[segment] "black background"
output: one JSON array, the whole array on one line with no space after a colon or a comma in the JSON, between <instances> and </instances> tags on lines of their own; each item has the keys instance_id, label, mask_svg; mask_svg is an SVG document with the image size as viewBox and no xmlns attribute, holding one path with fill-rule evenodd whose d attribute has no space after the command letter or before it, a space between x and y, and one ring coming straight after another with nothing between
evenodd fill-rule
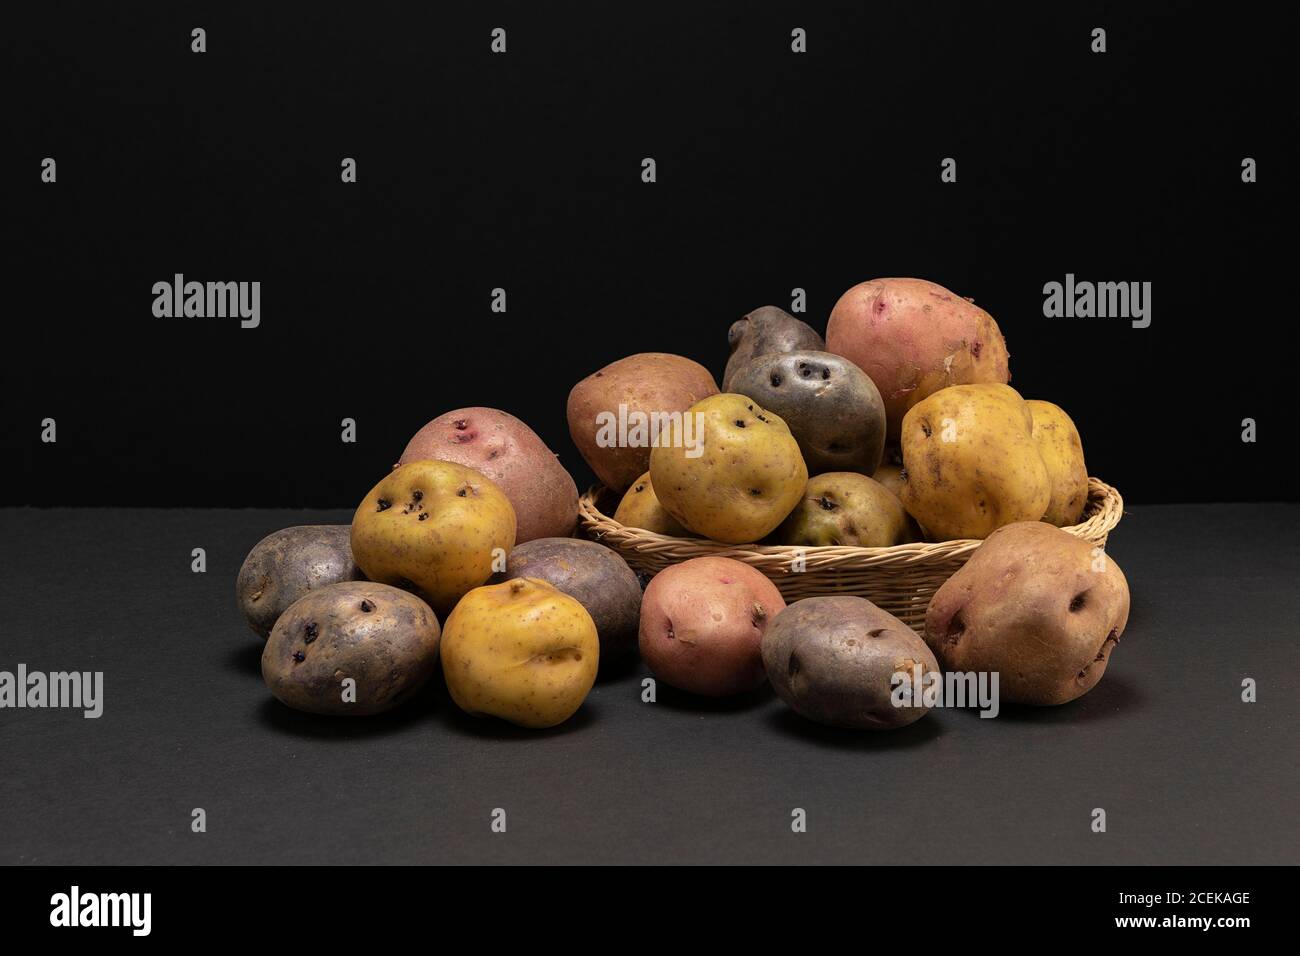
<instances>
[{"instance_id":1,"label":"black background","mask_svg":"<svg viewBox=\"0 0 1300 956\"><path fill-rule=\"evenodd\" d=\"M1093 4L1076 8L786 3L759 4L310 4L24 5L0 40L12 67L3 164L11 243L5 337L2 504L351 506L384 473L416 428L441 412L475 403L503 408L527 420L584 485L591 476L567 437L563 402L573 382L611 360L644 349L681 352L722 373L727 326L745 311L807 289L809 322L819 329L841 291L874 276L923 275L977 301L997 318L1010 344L1014 386L1067 408L1083 432L1091 472L1118 486L1130 502L1293 499L1272 415L1290 360L1288 271L1274 265L1283 211L1277 143L1292 115L1277 104L1282 26L1257 7L1213 16L1200 4ZM1152 281L1153 325L1135 330L1123 319L1044 319L1041 286L1070 272L1093 281ZM153 318L151 285L178 272L193 280L262 281L262 327L244 331L234 319ZM1240 442L1240 421L1260 420L1260 444ZM1261 182L1241 183L1242 157L1259 160ZM357 158L359 183L340 183L341 158ZM958 184L940 183L940 160L958 159ZM1108 29L1108 53L1089 52L1092 27ZM790 30L807 29L809 53L790 53ZM43 157L58 160L58 184L39 182ZM190 29L206 28L208 53L190 53ZM358 420L358 443L339 441L341 418ZM508 29L508 53L492 55L489 32ZM58 444L39 442L44 417L58 420ZM490 312L490 291L507 289L509 313ZM658 183L641 183L640 160L657 159Z\"/></svg>"}]
</instances>

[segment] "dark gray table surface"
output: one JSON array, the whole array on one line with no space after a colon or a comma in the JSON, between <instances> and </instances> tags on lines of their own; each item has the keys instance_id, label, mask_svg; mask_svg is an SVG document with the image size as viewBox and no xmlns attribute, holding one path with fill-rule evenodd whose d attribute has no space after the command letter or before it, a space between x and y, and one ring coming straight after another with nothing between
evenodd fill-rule
<instances>
[{"instance_id":1,"label":"dark gray table surface","mask_svg":"<svg viewBox=\"0 0 1300 956\"><path fill-rule=\"evenodd\" d=\"M598 684L575 719L541 734L461 715L438 679L422 698L393 716L333 720L294 713L272 699L259 678L260 641L244 625L233 599L235 574L245 554L265 533L292 524L347 521L349 512L25 509L0 510L0 669L104 671L105 705L99 720L66 710L0 710L0 861L6 864L564 862L1113 863L1300 863L1298 717L1300 505L1132 507L1112 536L1109 551L1125 570L1134 596L1130 625L1099 687L1076 703L1048 710L1005 708L996 720L947 709L893 734L856 734L818 728L791 714L767 690L743 701L709 705L660 687L658 703L640 702L642 668ZM1258 703L1239 699L1246 676L1258 681ZM206 549L207 573L190 571L194 547ZM807 811L807 833L791 832L792 809ZM1091 832L1091 812L1107 812L1107 833ZM190 831L195 807L206 811L206 833ZM490 829L495 808L506 810L506 833Z\"/></svg>"}]
</instances>

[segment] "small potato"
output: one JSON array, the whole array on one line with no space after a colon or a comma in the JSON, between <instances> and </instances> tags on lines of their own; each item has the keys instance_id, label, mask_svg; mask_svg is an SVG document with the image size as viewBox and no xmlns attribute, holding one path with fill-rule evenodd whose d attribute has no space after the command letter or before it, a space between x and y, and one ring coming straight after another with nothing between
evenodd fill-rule
<instances>
[{"instance_id":1,"label":"small potato","mask_svg":"<svg viewBox=\"0 0 1300 956\"><path fill-rule=\"evenodd\" d=\"M427 458L448 461L474 468L492 481L509 498L516 515L516 544L542 537L570 537L576 525L578 494L574 480L555 455L529 426L514 416L494 408L470 407L450 411L429 422L412 437L399 460L399 465Z\"/></svg>"},{"instance_id":2,"label":"small potato","mask_svg":"<svg viewBox=\"0 0 1300 956\"><path fill-rule=\"evenodd\" d=\"M1006 525L989 536L965 564L938 589L927 608L924 637L946 670L999 672L1001 699L1014 703L1048 705L1063 704L1085 694L1099 682L1125 628L1131 601L1127 582L1118 565L1089 542L1037 520Z\"/></svg>"},{"instance_id":3,"label":"small potato","mask_svg":"<svg viewBox=\"0 0 1300 956\"><path fill-rule=\"evenodd\" d=\"M566 410L568 425L575 446L602 484L620 494L648 469L651 446L651 422L685 410L704 398L719 393L711 373L700 364L682 356L666 353L640 353L615 361L578 382L569 393Z\"/></svg>"},{"instance_id":4,"label":"small potato","mask_svg":"<svg viewBox=\"0 0 1300 956\"><path fill-rule=\"evenodd\" d=\"M236 589L240 609L252 630L264 639L268 637L276 621L287 608L310 591L343 581L360 580L364 577L353 559L350 544L350 525L317 525L290 527L273 533L262 539L249 553L239 571Z\"/></svg>"},{"instance_id":5,"label":"small potato","mask_svg":"<svg viewBox=\"0 0 1300 956\"><path fill-rule=\"evenodd\" d=\"M1079 524L1087 502L1088 488L1088 474L1079 433L1072 420L1064 410L1052 403L1039 400L1027 400L1033 419L1032 435L1047 469L1051 485L1051 499L1042 520L1059 528Z\"/></svg>"},{"instance_id":6,"label":"small potato","mask_svg":"<svg viewBox=\"0 0 1300 956\"><path fill-rule=\"evenodd\" d=\"M580 602L539 579L518 578L504 583L477 588L464 597L447 620L440 653L448 689L457 706L468 713L498 717L526 728L545 728L561 724L577 711L594 684L599 664L600 646L595 623Z\"/></svg>"},{"instance_id":7,"label":"small potato","mask_svg":"<svg viewBox=\"0 0 1300 956\"><path fill-rule=\"evenodd\" d=\"M699 534L721 542L741 543L758 541L773 531L797 505L807 481L808 473L797 443L782 420L745 396L720 393L695 405L683 416L682 427L672 429L668 440L651 451L650 469L654 490L664 508L686 527Z\"/></svg>"},{"instance_id":8,"label":"small potato","mask_svg":"<svg viewBox=\"0 0 1300 956\"><path fill-rule=\"evenodd\" d=\"M638 577L621 556L609 548L591 541L560 538L541 538L517 546L509 556L503 580L526 578L542 580L579 601L591 616L599 634L601 663L610 663L626 657L636 649L642 589Z\"/></svg>"},{"instance_id":9,"label":"small potato","mask_svg":"<svg viewBox=\"0 0 1300 956\"><path fill-rule=\"evenodd\" d=\"M764 306L749 313L733 323L729 330L728 341L731 353L724 371L723 392L743 392L743 389L733 387L733 376L755 358L770 354L806 350L823 351L825 347L823 337L807 324L775 306Z\"/></svg>"},{"instance_id":10,"label":"small potato","mask_svg":"<svg viewBox=\"0 0 1300 956\"><path fill-rule=\"evenodd\" d=\"M765 671L777 695L800 715L822 724L859 729L893 729L910 724L929 712L922 699L925 686L939 671L938 661L922 639L902 622L862 597L828 596L802 599L778 614L761 641Z\"/></svg>"},{"instance_id":11,"label":"small potato","mask_svg":"<svg viewBox=\"0 0 1300 956\"><path fill-rule=\"evenodd\" d=\"M664 508L654 492L650 474L648 471L633 483L624 496L615 513L614 520L625 526L673 537L689 537L693 534L685 528Z\"/></svg>"},{"instance_id":12,"label":"small potato","mask_svg":"<svg viewBox=\"0 0 1300 956\"><path fill-rule=\"evenodd\" d=\"M480 472L460 464L434 460L419 460L397 467L371 490L354 514L350 544L358 564L370 580L417 589L439 613L447 613L464 594L488 580L499 557L501 567L516 537L515 513L504 493Z\"/></svg>"},{"instance_id":13,"label":"small potato","mask_svg":"<svg viewBox=\"0 0 1300 956\"><path fill-rule=\"evenodd\" d=\"M437 667L440 631L435 613L414 594L373 582L342 582L314 591L294 603L278 620L262 653L262 676L274 696L289 707L310 713L340 715L369 715L396 708L422 687Z\"/></svg>"},{"instance_id":14,"label":"small potato","mask_svg":"<svg viewBox=\"0 0 1300 956\"><path fill-rule=\"evenodd\" d=\"M810 474L826 472L856 472L870 476L881 463L886 429L884 406L879 392L869 376L848 359L825 352L803 350L757 357L733 372L732 391L745 395L783 419L797 441Z\"/></svg>"},{"instance_id":15,"label":"small potato","mask_svg":"<svg viewBox=\"0 0 1300 956\"><path fill-rule=\"evenodd\" d=\"M642 657L657 678L676 688L700 695L720 697L755 690L764 680L760 641L772 618L786 607L774 583L752 567L730 558L701 557L668 567L650 580L642 601L639 642Z\"/></svg>"},{"instance_id":16,"label":"small potato","mask_svg":"<svg viewBox=\"0 0 1300 956\"><path fill-rule=\"evenodd\" d=\"M841 472L830 472L810 479L801 502L775 533L777 543L807 547L830 546L888 547L913 540L908 517L897 497L873 479L860 474Z\"/></svg>"}]
</instances>

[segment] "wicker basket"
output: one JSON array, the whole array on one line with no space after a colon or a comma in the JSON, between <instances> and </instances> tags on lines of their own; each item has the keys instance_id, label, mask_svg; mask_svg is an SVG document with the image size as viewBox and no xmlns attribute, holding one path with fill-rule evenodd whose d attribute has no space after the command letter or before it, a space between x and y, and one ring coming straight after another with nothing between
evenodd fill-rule
<instances>
[{"instance_id":1,"label":"wicker basket","mask_svg":"<svg viewBox=\"0 0 1300 956\"><path fill-rule=\"evenodd\" d=\"M670 565L696 557L717 556L733 558L755 567L774 581L787 601L819 595L846 594L866 597L918 631L923 629L925 611L933 594L945 580L964 564L981 540L964 539L933 543L915 543L883 548L841 546L800 548L791 546L729 545L705 539L670 537L619 524L601 510L614 511L618 502L612 493L597 484L579 502L580 522L587 536L618 551L634 569L652 575ZM1102 546L1122 515L1123 501L1118 491L1096 478L1089 478L1089 497L1082 523L1062 530Z\"/></svg>"}]
</instances>

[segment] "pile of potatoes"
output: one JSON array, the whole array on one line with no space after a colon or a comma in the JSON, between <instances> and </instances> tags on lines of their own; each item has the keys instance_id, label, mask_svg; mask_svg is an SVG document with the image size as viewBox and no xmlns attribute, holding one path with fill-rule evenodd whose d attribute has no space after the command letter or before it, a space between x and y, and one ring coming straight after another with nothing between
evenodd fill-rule
<instances>
[{"instance_id":1,"label":"pile of potatoes","mask_svg":"<svg viewBox=\"0 0 1300 956\"><path fill-rule=\"evenodd\" d=\"M608 364L574 385L565 410L573 442L601 483L621 496L616 521L662 535L801 546L885 547L923 540L988 539L935 595L921 636L865 599L835 595L803 599L788 608L771 579L729 557L696 558L670 567L644 585L616 552L576 535L578 491L571 476L528 424L499 409L464 407L437 417L421 428L357 508L350 527L297 527L271 534L252 550L239 573L237 596L251 628L265 639L262 674L274 697L297 709L321 714L373 714L401 705L441 670L452 700L465 711L535 728L552 727L577 713L602 667L640 655L658 679L691 695L726 696L751 692L766 682L795 712L820 723L867 730L902 727L925 715L920 686L946 669L1000 672L1003 701L1062 704L1096 685L1128 619L1128 588L1120 569L1085 542L1058 529L1079 522L1087 501L1087 475L1079 433L1065 411L1046 401L1026 401L1009 386L1008 351L996 321L970 301L920 279L881 279L855 285L835 303L825 337L777 307L760 308L732 324L722 390L705 367L680 355L642 352Z\"/></svg>"}]
</instances>

